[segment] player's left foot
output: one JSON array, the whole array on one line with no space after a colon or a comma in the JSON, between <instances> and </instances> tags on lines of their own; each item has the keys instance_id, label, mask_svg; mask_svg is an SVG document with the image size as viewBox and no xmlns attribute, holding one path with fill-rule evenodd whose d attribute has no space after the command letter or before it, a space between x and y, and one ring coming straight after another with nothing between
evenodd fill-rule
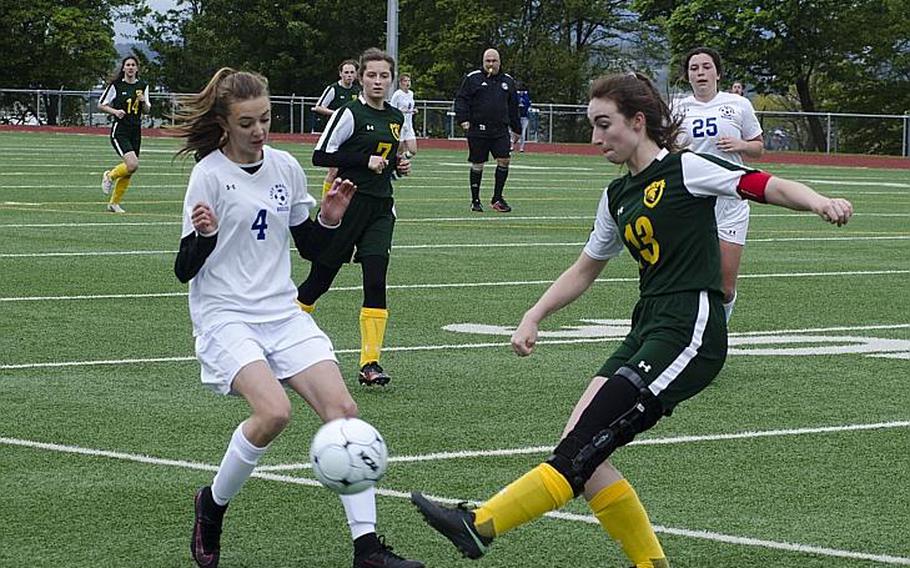
<instances>
[{"instance_id":1,"label":"player's left foot","mask_svg":"<svg viewBox=\"0 0 910 568\"><path fill-rule=\"evenodd\" d=\"M393 548L385 543L384 537L379 537L379 548L375 549L371 552L360 556L355 556L353 564L353 568L424 568L424 563L413 560L408 560L394 553Z\"/></svg>"},{"instance_id":2,"label":"player's left foot","mask_svg":"<svg viewBox=\"0 0 910 568\"><path fill-rule=\"evenodd\" d=\"M101 185L102 192L106 195L110 194L112 190L114 182L110 176L111 171L107 169L103 174Z\"/></svg>"},{"instance_id":3,"label":"player's left foot","mask_svg":"<svg viewBox=\"0 0 910 568\"><path fill-rule=\"evenodd\" d=\"M223 516L227 506L221 507L216 504L213 499L210 486L205 486L197 492L195 498L195 520L190 548L194 560L200 568L217 568L220 555L220 537L222 530Z\"/></svg>"},{"instance_id":4,"label":"player's left foot","mask_svg":"<svg viewBox=\"0 0 910 568\"><path fill-rule=\"evenodd\" d=\"M385 386L390 382L391 378L376 361L365 364L360 370L358 379L360 384L366 386Z\"/></svg>"},{"instance_id":5,"label":"player's left foot","mask_svg":"<svg viewBox=\"0 0 910 568\"><path fill-rule=\"evenodd\" d=\"M474 524L475 514L467 509L464 503L455 508L443 507L427 499L421 494L414 491L411 495L411 501L418 509L429 525L452 542L465 557L472 559L477 559L483 556L488 550L493 541L492 537L485 537L478 532Z\"/></svg>"},{"instance_id":6,"label":"player's left foot","mask_svg":"<svg viewBox=\"0 0 910 568\"><path fill-rule=\"evenodd\" d=\"M110 212L115 213L125 213L125 210L118 204L108 204L106 209Z\"/></svg>"}]
</instances>

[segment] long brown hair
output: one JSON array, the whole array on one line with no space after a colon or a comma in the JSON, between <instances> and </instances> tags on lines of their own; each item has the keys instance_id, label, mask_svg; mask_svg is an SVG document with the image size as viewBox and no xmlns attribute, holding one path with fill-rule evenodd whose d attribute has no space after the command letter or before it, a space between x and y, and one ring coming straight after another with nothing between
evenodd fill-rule
<instances>
[{"instance_id":1,"label":"long brown hair","mask_svg":"<svg viewBox=\"0 0 910 568\"><path fill-rule=\"evenodd\" d=\"M645 118L647 136L661 147L674 151L679 151L677 140L680 130L681 118L673 116L670 109L651 80L646 75L635 72L604 76L594 81L590 89L589 98L609 99L615 103L619 112L628 119L632 119L640 111Z\"/></svg>"},{"instance_id":2,"label":"long brown hair","mask_svg":"<svg viewBox=\"0 0 910 568\"><path fill-rule=\"evenodd\" d=\"M119 66L117 71L109 78L109 84L119 81L123 79L125 75L124 66L127 61L131 59L135 61L137 66L137 72L136 76L138 79L139 72L141 65L137 56L132 55L128 55L122 59Z\"/></svg>"},{"instance_id":3,"label":"long brown hair","mask_svg":"<svg viewBox=\"0 0 910 568\"><path fill-rule=\"evenodd\" d=\"M225 67L218 70L201 92L178 98L178 106L173 117L177 123L172 129L179 136L186 139L184 144L177 153L177 156L193 154L198 161L213 151L224 146L228 140L221 122L226 122L232 103L269 95L268 82L264 76L251 72L239 71Z\"/></svg>"}]
</instances>

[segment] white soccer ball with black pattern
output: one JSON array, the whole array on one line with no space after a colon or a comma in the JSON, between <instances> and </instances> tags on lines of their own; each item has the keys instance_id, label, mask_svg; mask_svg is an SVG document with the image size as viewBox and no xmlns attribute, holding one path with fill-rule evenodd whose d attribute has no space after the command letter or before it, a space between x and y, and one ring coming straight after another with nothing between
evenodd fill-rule
<instances>
[{"instance_id":1,"label":"white soccer ball with black pattern","mask_svg":"<svg viewBox=\"0 0 910 568\"><path fill-rule=\"evenodd\" d=\"M372 486L381 479L387 469L388 453L385 441L376 429L365 421L355 418L341 418L326 423L317 432L310 447L310 460L315 476L325 487L339 494L352 494L361 492Z\"/></svg>"}]
</instances>

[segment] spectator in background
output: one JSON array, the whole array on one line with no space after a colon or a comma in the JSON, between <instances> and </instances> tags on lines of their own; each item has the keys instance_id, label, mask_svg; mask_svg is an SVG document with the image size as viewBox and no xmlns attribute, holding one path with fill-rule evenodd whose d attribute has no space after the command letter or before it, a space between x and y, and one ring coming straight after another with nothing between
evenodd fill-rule
<instances>
[{"instance_id":1,"label":"spectator in background","mask_svg":"<svg viewBox=\"0 0 910 568\"><path fill-rule=\"evenodd\" d=\"M519 112L521 131L519 141L519 152L523 154L527 137L531 107L531 99L528 91L523 84L519 82L517 91Z\"/></svg>"},{"instance_id":2,"label":"spectator in background","mask_svg":"<svg viewBox=\"0 0 910 568\"><path fill-rule=\"evenodd\" d=\"M509 213L511 209L502 195L509 170L511 146L518 138L521 127L514 78L502 72L500 55L496 49L488 49L484 52L482 69L474 70L465 76L455 98L455 119L467 133L470 168L471 210L475 212L483 212L480 197L480 189L484 164L491 153L497 162L493 195L491 205L496 212Z\"/></svg>"},{"instance_id":3,"label":"spectator in background","mask_svg":"<svg viewBox=\"0 0 910 568\"><path fill-rule=\"evenodd\" d=\"M411 77L407 74L401 74L399 77L399 88L393 94L390 100L390 104L400 110L405 118L401 128L399 153L404 155L405 158L410 159L417 151L416 133L413 124L413 117L416 113L414 97L413 91L410 90L411 82Z\"/></svg>"},{"instance_id":4,"label":"spectator in background","mask_svg":"<svg viewBox=\"0 0 910 568\"><path fill-rule=\"evenodd\" d=\"M739 95L744 97L744 87L742 83L737 81L732 84L730 89L730 93Z\"/></svg>"}]
</instances>

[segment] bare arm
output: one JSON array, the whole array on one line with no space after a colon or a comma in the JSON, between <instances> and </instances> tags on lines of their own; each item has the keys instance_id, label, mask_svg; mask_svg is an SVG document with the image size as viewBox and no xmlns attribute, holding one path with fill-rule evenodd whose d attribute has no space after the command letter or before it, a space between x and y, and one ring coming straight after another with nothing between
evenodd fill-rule
<instances>
[{"instance_id":1,"label":"bare arm","mask_svg":"<svg viewBox=\"0 0 910 568\"><path fill-rule=\"evenodd\" d=\"M769 203L800 211L811 211L831 223L840 226L846 224L853 213L853 207L850 201L840 198L829 198L816 192L804 184L794 181L772 176L765 189L765 200Z\"/></svg>"},{"instance_id":2,"label":"bare arm","mask_svg":"<svg viewBox=\"0 0 910 568\"><path fill-rule=\"evenodd\" d=\"M513 349L519 356L527 356L532 352L536 343L539 323L548 316L571 303L583 294L595 280L607 264L607 260L594 260L583 251L576 261L549 287L532 308L526 312L513 335L511 341Z\"/></svg>"},{"instance_id":3,"label":"bare arm","mask_svg":"<svg viewBox=\"0 0 910 568\"><path fill-rule=\"evenodd\" d=\"M744 140L733 137L721 137L718 141L717 148L722 151L741 154L744 158L757 159L763 155L764 149L762 136L760 135L752 139Z\"/></svg>"}]
</instances>

